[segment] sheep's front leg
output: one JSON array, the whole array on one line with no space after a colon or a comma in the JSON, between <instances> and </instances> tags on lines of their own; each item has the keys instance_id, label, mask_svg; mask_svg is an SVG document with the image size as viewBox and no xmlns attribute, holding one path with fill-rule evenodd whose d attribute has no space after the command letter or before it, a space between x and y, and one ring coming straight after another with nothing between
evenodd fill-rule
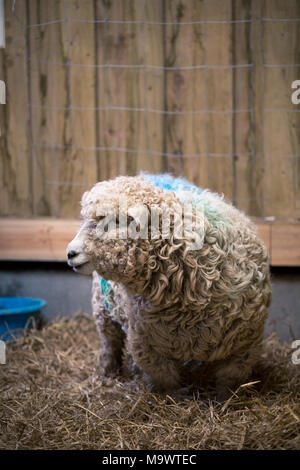
<instances>
[{"instance_id":1,"label":"sheep's front leg","mask_svg":"<svg viewBox=\"0 0 300 470\"><path fill-rule=\"evenodd\" d=\"M180 385L180 378L177 361L164 356L157 350L153 346L149 341L147 333L145 332L138 331L134 328L129 327L127 345L127 347L133 359L137 365L143 372L147 383L151 390L159 392L169 392L176 391Z\"/></svg>"},{"instance_id":2,"label":"sheep's front leg","mask_svg":"<svg viewBox=\"0 0 300 470\"><path fill-rule=\"evenodd\" d=\"M105 376L113 376L118 375L122 366L122 360L125 336L120 324L117 322L112 320L109 310L105 308L104 300L102 294L98 274L94 272L93 279L92 306L93 310L93 314L98 332L99 334L102 348L100 362L101 373Z\"/></svg>"},{"instance_id":3,"label":"sheep's front leg","mask_svg":"<svg viewBox=\"0 0 300 470\"><path fill-rule=\"evenodd\" d=\"M125 335L120 326L117 322L112 321L110 318L102 317L100 321L96 321L98 331L100 338L102 348L100 361L100 365L102 372L104 376L114 376L119 375L122 368L122 361L124 342Z\"/></svg>"}]
</instances>

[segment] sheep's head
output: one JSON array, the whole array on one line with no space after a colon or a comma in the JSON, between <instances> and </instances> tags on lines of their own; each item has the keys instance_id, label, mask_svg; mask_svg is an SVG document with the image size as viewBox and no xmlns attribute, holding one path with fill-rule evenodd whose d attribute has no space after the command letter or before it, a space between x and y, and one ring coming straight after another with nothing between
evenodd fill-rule
<instances>
[{"instance_id":1,"label":"sheep's head","mask_svg":"<svg viewBox=\"0 0 300 470\"><path fill-rule=\"evenodd\" d=\"M113 180L98 183L88 192L83 194L81 214L83 221L76 237L72 240L67 249L68 263L77 272L84 274L90 274L95 270L106 279L133 285L136 291L141 291L156 271L164 272L159 267L163 261L175 256L177 250L186 249L186 240L180 234L183 220L181 211L182 203L173 192L165 192L146 181L141 177L119 177ZM202 246L202 240L197 240L196 248ZM198 234L203 234L203 230L198 230ZM181 200L185 199L185 195L181 195Z\"/></svg>"},{"instance_id":2,"label":"sheep's head","mask_svg":"<svg viewBox=\"0 0 300 470\"><path fill-rule=\"evenodd\" d=\"M75 271L84 274L90 274L95 270L106 279L124 282L134 279L138 281L138 277L145 277L145 267L149 261L153 247L149 231L150 221L149 213L151 208L159 208L163 204L167 206L173 204L177 199L173 193L165 194L160 189L145 181L140 177L119 177L113 180L98 183L89 191L82 196L82 207L81 214L83 221L76 236L67 247L68 263Z\"/></svg>"}]
</instances>

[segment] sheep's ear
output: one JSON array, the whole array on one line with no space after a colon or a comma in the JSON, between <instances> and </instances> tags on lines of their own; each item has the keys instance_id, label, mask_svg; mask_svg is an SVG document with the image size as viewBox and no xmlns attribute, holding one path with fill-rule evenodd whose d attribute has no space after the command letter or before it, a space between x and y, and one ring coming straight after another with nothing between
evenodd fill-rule
<instances>
[{"instance_id":1,"label":"sheep's ear","mask_svg":"<svg viewBox=\"0 0 300 470\"><path fill-rule=\"evenodd\" d=\"M89 192L90 191L87 191L83 193L81 200L81 206L83 206L86 202Z\"/></svg>"}]
</instances>

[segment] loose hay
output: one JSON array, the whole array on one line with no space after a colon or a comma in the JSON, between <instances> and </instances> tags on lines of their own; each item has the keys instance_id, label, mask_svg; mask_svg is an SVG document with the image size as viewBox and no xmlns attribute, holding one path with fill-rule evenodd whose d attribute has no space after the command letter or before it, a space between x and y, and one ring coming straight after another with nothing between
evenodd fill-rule
<instances>
[{"instance_id":1,"label":"loose hay","mask_svg":"<svg viewBox=\"0 0 300 470\"><path fill-rule=\"evenodd\" d=\"M180 396L160 396L147 391L139 377L101 382L96 368L99 360L99 342L92 318L85 314L79 313L70 319L60 319L39 330L31 330L25 337L7 345L7 364L0 366L0 388L1 392L0 415L0 448L8 449L183 449L300 449L300 365L293 365L291 359L292 350L272 335L265 342L265 354L249 382L235 391L225 403L219 403L214 400L212 386L199 384ZM185 374L191 377L196 374L197 368L194 364Z\"/></svg>"}]
</instances>

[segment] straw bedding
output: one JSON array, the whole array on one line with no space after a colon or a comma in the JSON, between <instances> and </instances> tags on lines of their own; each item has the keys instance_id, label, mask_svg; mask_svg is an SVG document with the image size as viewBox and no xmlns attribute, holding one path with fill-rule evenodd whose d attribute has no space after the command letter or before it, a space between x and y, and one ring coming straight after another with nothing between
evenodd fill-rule
<instances>
[{"instance_id":1,"label":"straw bedding","mask_svg":"<svg viewBox=\"0 0 300 470\"><path fill-rule=\"evenodd\" d=\"M205 378L205 366L191 364L181 371L188 387L178 395L170 396L153 394L146 389L138 376L102 382L98 377L99 343L98 336L92 319L84 313L79 313L68 319L59 319L40 330L32 329L25 337L7 345L7 364L0 366L0 449L176 449L300 449L300 365L293 365L291 358L292 350L273 335L264 342L264 355L252 376L251 382L237 389L225 403L219 403L214 400L214 390L212 384L201 382L192 384L202 367Z\"/></svg>"}]
</instances>

